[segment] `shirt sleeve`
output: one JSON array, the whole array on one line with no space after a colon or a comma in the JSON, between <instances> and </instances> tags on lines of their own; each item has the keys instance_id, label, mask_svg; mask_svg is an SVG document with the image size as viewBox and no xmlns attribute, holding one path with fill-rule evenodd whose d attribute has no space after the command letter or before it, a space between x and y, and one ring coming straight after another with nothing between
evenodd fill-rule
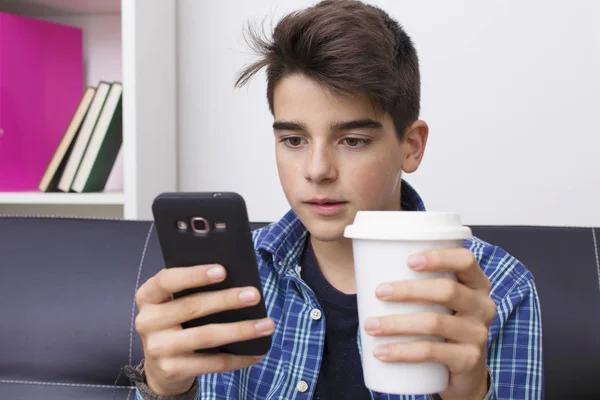
<instances>
[{"instance_id":1,"label":"shirt sleeve","mask_svg":"<svg viewBox=\"0 0 600 400\"><path fill-rule=\"evenodd\" d=\"M136 400L200 400L200 395L198 391L198 387L196 383L190 391L178 396L161 396L154 393L148 393L143 395L142 393L143 389L136 388Z\"/></svg>"},{"instance_id":2,"label":"shirt sleeve","mask_svg":"<svg viewBox=\"0 0 600 400\"><path fill-rule=\"evenodd\" d=\"M191 388L186 392L180 395L174 396L162 396L155 393L147 386L143 383L136 383L136 400L200 400L200 396L198 388L198 381L196 380Z\"/></svg>"},{"instance_id":3,"label":"shirt sleeve","mask_svg":"<svg viewBox=\"0 0 600 400\"><path fill-rule=\"evenodd\" d=\"M529 276L521 281L516 283L497 306L497 316L492 325L490 339L488 343L488 367L491 373L491 391L484 400L507 399L516 400L521 399L534 400L543 399L543 366L541 313L538 295L533 278Z\"/></svg>"}]
</instances>

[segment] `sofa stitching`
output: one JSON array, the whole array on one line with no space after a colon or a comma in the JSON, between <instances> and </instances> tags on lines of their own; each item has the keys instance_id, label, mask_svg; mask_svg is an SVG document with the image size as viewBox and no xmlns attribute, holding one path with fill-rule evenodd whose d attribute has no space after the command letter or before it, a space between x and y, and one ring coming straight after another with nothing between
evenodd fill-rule
<instances>
[{"instance_id":1,"label":"sofa stitching","mask_svg":"<svg viewBox=\"0 0 600 400\"><path fill-rule=\"evenodd\" d=\"M146 253L151 235L154 225L154 221L150 225L146 238L141 257L138 269L137 277L135 287L133 298L132 312L131 317L130 327L129 350L129 365L132 365L132 350L133 338L134 320L136 304L135 297L136 293L138 289L143 265L145 258Z\"/></svg>"},{"instance_id":2,"label":"sofa stitching","mask_svg":"<svg viewBox=\"0 0 600 400\"><path fill-rule=\"evenodd\" d=\"M592 228L592 233L594 246L596 261L597 270L598 278L598 285L600 291L600 260L596 235L595 230L596 229Z\"/></svg>"},{"instance_id":3,"label":"sofa stitching","mask_svg":"<svg viewBox=\"0 0 600 400\"><path fill-rule=\"evenodd\" d=\"M0 383L13 384L21 384L36 385L53 386L76 387L96 388L109 389L124 389L131 390L136 387L130 386L123 386L103 385L81 384L73 383L51 382L30 381L14 380L6 380L0 379Z\"/></svg>"}]
</instances>

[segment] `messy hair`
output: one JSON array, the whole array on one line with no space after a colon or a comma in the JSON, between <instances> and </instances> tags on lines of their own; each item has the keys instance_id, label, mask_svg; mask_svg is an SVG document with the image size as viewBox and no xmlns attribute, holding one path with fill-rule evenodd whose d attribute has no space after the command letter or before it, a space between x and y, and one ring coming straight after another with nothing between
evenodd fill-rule
<instances>
[{"instance_id":1,"label":"messy hair","mask_svg":"<svg viewBox=\"0 0 600 400\"><path fill-rule=\"evenodd\" d=\"M281 19L273 30L271 39L249 24L246 39L259 58L240 72L235 83L236 87L243 87L261 68L266 68L267 84L267 98L270 111L274 112L273 98L274 88L281 79L292 74L300 74L314 80L324 88L339 96L363 93L376 105L391 116L398 136L402 140L404 130L419 117L420 105L420 77L418 56L410 38L398 22L381 9L357 0L324 0L311 7L288 14Z\"/></svg>"}]
</instances>

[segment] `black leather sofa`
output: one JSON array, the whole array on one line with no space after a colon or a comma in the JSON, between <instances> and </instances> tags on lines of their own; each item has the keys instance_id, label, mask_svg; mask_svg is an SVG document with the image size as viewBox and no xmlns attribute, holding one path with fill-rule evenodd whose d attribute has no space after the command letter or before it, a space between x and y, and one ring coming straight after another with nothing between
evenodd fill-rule
<instances>
[{"instance_id":1,"label":"black leather sofa","mask_svg":"<svg viewBox=\"0 0 600 400\"><path fill-rule=\"evenodd\" d=\"M138 363L142 357L141 343L133 327L135 313L134 294L138 286L164 267L152 221L104 220L100 219L0 217L0 399L46 400L65 399L135 399L132 387L122 372L122 366ZM525 263L536 277L542 307L546 399L600 399L600 269L597 246L600 236L600 229L583 228L497 227L471 227L476 236L504 248Z\"/></svg>"}]
</instances>

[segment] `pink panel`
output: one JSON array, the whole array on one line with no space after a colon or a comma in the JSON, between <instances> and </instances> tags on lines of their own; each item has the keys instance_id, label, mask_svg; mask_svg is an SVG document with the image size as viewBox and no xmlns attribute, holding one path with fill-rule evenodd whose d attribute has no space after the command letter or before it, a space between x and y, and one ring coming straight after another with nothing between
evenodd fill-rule
<instances>
[{"instance_id":1,"label":"pink panel","mask_svg":"<svg viewBox=\"0 0 600 400\"><path fill-rule=\"evenodd\" d=\"M35 19L16 16L0 12L0 128L4 132L0 137L0 191L38 191L37 187L81 98L84 89L82 33L81 29Z\"/></svg>"}]
</instances>

